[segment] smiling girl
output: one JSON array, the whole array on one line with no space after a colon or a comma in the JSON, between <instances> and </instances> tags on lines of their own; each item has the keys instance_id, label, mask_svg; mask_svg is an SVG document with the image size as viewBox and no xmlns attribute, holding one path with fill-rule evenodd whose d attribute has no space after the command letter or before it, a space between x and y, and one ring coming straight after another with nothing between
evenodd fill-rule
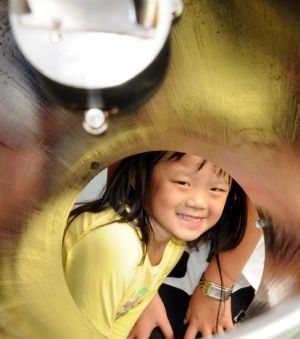
<instances>
[{"instance_id":1,"label":"smiling girl","mask_svg":"<svg viewBox=\"0 0 300 339\"><path fill-rule=\"evenodd\" d=\"M66 280L72 295L79 308L92 322L103 338L126 338L138 318L145 308L156 295L159 287L181 257L186 241L198 241L201 236L208 240L216 234L214 230L221 230L222 240L218 246L225 248L230 243L238 244L244 235L246 224L246 198L244 192L231 177L212 163L194 155L175 152L147 152L124 159L116 169L101 198L93 202L88 203L73 210L65 234L63 248L63 258ZM229 225L226 221L230 215L234 216Z\"/></svg>"}]
</instances>

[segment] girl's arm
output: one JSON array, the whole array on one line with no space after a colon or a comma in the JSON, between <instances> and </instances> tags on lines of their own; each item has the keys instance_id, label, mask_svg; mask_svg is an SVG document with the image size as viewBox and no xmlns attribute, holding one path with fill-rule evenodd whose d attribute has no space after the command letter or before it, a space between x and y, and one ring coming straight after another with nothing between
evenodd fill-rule
<instances>
[{"instance_id":1,"label":"girl's arm","mask_svg":"<svg viewBox=\"0 0 300 339\"><path fill-rule=\"evenodd\" d=\"M186 316L186 320L189 324L185 337L187 339L195 338L197 333L201 332L203 336L208 336L214 333L223 333L224 329L229 329L234 327L232 322L231 307L231 299L221 303L219 326L216 329L216 324L219 307L219 301L203 295L201 288L197 286L192 296ZM240 244L235 249L221 253L219 255L224 287L232 287L254 250L262 234L261 230L255 228L255 222L258 218L256 211L253 205L248 200L248 216L246 233ZM218 267L215 258L213 258L206 270L205 275L206 280L213 282L220 285L221 283Z\"/></svg>"},{"instance_id":2,"label":"girl's arm","mask_svg":"<svg viewBox=\"0 0 300 339\"><path fill-rule=\"evenodd\" d=\"M141 258L140 251L136 244L137 242L134 237L130 228L123 225L111 224L91 231L84 236L79 238L75 245L67 252L67 257L65 267L65 274L67 283L72 296L78 307L94 325L103 336L110 338L113 331L118 330L115 319L116 313L119 309L121 301L126 293ZM83 224L89 223L84 219ZM130 328L128 323L128 333Z\"/></svg>"}]
</instances>

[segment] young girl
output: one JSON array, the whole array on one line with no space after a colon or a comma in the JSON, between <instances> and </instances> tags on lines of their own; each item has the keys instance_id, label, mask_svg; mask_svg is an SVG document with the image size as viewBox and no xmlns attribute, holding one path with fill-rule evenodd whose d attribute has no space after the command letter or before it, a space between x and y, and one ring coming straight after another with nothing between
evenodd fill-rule
<instances>
[{"instance_id":1,"label":"young girl","mask_svg":"<svg viewBox=\"0 0 300 339\"><path fill-rule=\"evenodd\" d=\"M147 307L133 328L127 339L161 339L165 338L180 339L194 339L201 334L209 337L213 334L220 334L227 330L234 328L234 323L242 319L253 298L258 287L262 275L264 263L264 245L261 231L254 226L258 216L253 205L248 200L248 218L246 232L241 242L235 248L215 253L212 258L210 248L210 242L199 242L196 248L187 248L180 260L161 286L159 292ZM203 286L199 283L203 275L206 280L222 287L234 287L231 296L224 301L220 301L221 295L207 295Z\"/></svg>"},{"instance_id":2,"label":"young girl","mask_svg":"<svg viewBox=\"0 0 300 339\"><path fill-rule=\"evenodd\" d=\"M63 257L66 280L73 298L81 310L92 322L104 338L126 338L139 316L157 293L159 287L181 257L186 241L196 241L201 235L206 240L221 236L217 246L226 249L229 244L237 245L244 235L246 223L246 198L244 192L230 176L210 162L194 155L175 152L149 152L129 157L122 161L115 171L102 197L98 200L79 207L71 212L69 224L65 234L63 246Z\"/></svg>"}]
</instances>

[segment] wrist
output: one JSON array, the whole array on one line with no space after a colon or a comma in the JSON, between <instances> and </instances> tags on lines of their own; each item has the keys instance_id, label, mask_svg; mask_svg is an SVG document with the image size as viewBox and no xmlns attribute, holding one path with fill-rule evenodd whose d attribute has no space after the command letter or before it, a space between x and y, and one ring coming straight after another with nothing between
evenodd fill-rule
<instances>
[{"instance_id":1,"label":"wrist","mask_svg":"<svg viewBox=\"0 0 300 339\"><path fill-rule=\"evenodd\" d=\"M220 264L221 267L218 267L215 256L214 259L213 257L210 263L207 267L205 271L205 278L209 281L227 288L231 288L239 277L240 273L239 267L232 266L228 267L227 268L226 262L228 262L227 258L223 259L224 253L220 253L220 259L221 257L222 261ZM222 278L221 280L221 276L222 274ZM220 271L221 268L221 273Z\"/></svg>"},{"instance_id":2,"label":"wrist","mask_svg":"<svg viewBox=\"0 0 300 339\"><path fill-rule=\"evenodd\" d=\"M203 295L205 295L211 298L221 301L227 301L230 297L233 291L233 288L228 288L207 280L203 274L200 280L199 285L202 291Z\"/></svg>"}]
</instances>

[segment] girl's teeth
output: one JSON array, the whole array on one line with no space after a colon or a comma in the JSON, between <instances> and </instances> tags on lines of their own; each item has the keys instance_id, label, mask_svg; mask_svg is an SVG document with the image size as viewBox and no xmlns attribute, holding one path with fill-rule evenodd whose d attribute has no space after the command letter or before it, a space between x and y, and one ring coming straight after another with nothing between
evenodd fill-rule
<instances>
[{"instance_id":1,"label":"girl's teeth","mask_svg":"<svg viewBox=\"0 0 300 339\"><path fill-rule=\"evenodd\" d=\"M198 218L186 215L182 215L181 213L180 218L181 218L188 221L194 221L198 219Z\"/></svg>"}]
</instances>

